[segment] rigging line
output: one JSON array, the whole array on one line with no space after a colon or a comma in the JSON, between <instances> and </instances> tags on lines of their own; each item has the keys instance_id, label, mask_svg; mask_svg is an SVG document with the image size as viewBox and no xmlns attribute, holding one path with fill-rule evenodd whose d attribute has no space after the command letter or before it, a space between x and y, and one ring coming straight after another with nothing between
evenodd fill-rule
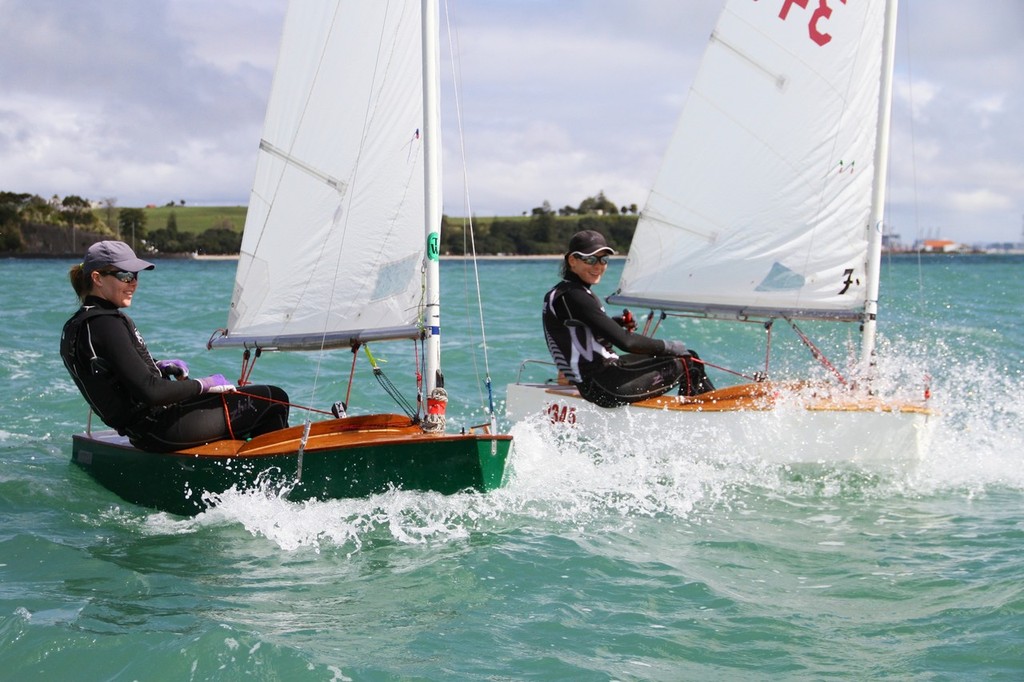
<instances>
[{"instance_id":1,"label":"rigging line","mask_svg":"<svg viewBox=\"0 0 1024 682\"><path fill-rule=\"evenodd\" d=\"M350 404L351 391L353 386L359 347L358 343L352 346L351 351L353 356L350 370L349 379L346 391L344 406L347 411Z\"/></svg>"},{"instance_id":2,"label":"rigging line","mask_svg":"<svg viewBox=\"0 0 1024 682\"><path fill-rule=\"evenodd\" d=\"M462 53L458 47L458 36L452 25L451 18L451 8L447 0L444 4L445 14L445 26L448 39L448 47L451 58L451 66L456 118L461 162L464 209L466 214L470 218L463 218L462 222L463 238L463 255L468 253L475 259L472 245L468 251L466 245L466 238L468 233L472 241L472 214L470 206L467 159L465 148L464 129L462 122L462 110L460 94L461 90L461 61L458 56ZM473 362L475 375L479 377L479 370L475 353L471 353L471 361ZM468 310L468 276L464 281L464 299ZM464 278L468 268L464 261L463 266ZM470 328L469 332L472 344L473 330Z\"/></svg>"},{"instance_id":3,"label":"rigging line","mask_svg":"<svg viewBox=\"0 0 1024 682\"><path fill-rule=\"evenodd\" d=\"M425 346L425 336L417 340L413 339L415 381L417 402L416 407L416 419L419 419L421 413L424 413L423 376L422 372L424 368L421 362L421 352L425 360L426 352L423 346Z\"/></svg>"},{"instance_id":4,"label":"rigging line","mask_svg":"<svg viewBox=\"0 0 1024 682\"><path fill-rule=\"evenodd\" d=\"M909 113L908 121L910 144L910 160L915 240L922 240L918 189L918 179L916 159L916 135L915 114L916 104L914 94L914 86L912 52L910 42L911 27L910 20L912 15L908 6L901 19L904 36L904 60L906 64L907 76L907 96L909 104ZM925 289L922 256L920 248L917 252L918 288L918 297L917 301L919 310L923 307Z\"/></svg>"},{"instance_id":5,"label":"rigging line","mask_svg":"<svg viewBox=\"0 0 1024 682\"><path fill-rule=\"evenodd\" d=\"M254 399L266 402L288 406L288 407L308 412L326 415L333 415L330 411L320 409L288 401L283 401L267 396L250 393L240 389L233 392L238 395L242 395Z\"/></svg>"},{"instance_id":6,"label":"rigging line","mask_svg":"<svg viewBox=\"0 0 1024 682\"><path fill-rule=\"evenodd\" d=\"M384 373L371 352L368 344L364 344L363 349L370 363L373 370L373 374L378 383L393 400L406 414L411 419L415 420L419 418L418 413Z\"/></svg>"},{"instance_id":7,"label":"rigging line","mask_svg":"<svg viewBox=\"0 0 1024 682\"><path fill-rule=\"evenodd\" d=\"M231 440L235 440L236 439L232 425L230 412L224 392L220 394L225 423Z\"/></svg>"},{"instance_id":8,"label":"rigging line","mask_svg":"<svg viewBox=\"0 0 1024 682\"><path fill-rule=\"evenodd\" d=\"M712 363L700 358L690 356L686 358L687 361L701 364L705 367L710 367L718 370L744 379L751 382L757 382L758 380L756 374L753 376L748 375L740 371L731 369L727 367Z\"/></svg>"},{"instance_id":9,"label":"rigging line","mask_svg":"<svg viewBox=\"0 0 1024 682\"><path fill-rule=\"evenodd\" d=\"M816 359L827 369L833 373L840 383L844 386L848 385L847 381L838 370L827 358L824 354L811 340L807 335L802 332L792 319L784 318L810 351L812 356Z\"/></svg>"},{"instance_id":10,"label":"rigging line","mask_svg":"<svg viewBox=\"0 0 1024 682\"><path fill-rule=\"evenodd\" d=\"M488 391L489 412L493 414L493 398L491 387L488 348L477 256L475 248L475 240L469 191L468 168L462 113L462 107L460 95L461 73L461 61L457 58L460 53L457 49L457 36L451 25L451 11L449 2L445 0L445 18L451 56L452 72L454 87L455 107L463 181L465 209L467 217L464 221L464 231L468 227L468 231L480 327L485 379ZM476 361L476 354L471 354L475 367Z\"/></svg>"},{"instance_id":11,"label":"rigging line","mask_svg":"<svg viewBox=\"0 0 1024 682\"><path fill-rule=\"evenodd\" d=\"M731 369L727 367L713 363L701 358L691 357L687 360L698 363L707 367L711 367L719 370L745 379L754 382L758 381L757 375L750 376L740 371ZM639 334L653 338L658 326L669 316L667 312L662 311L655 324L653 329L650 329L652 321L655 319L655 311L651 310L647 316L646 322L642 331L638 332ZM765 374L767 374L767 357L766 360L766 369Z\"/></svg>"}]
</instances>

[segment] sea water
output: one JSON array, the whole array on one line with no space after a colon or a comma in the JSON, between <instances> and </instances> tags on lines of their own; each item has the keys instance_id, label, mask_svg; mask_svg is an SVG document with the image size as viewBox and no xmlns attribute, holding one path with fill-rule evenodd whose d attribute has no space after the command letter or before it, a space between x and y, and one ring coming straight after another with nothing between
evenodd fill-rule
<instances>
[{"instance_id":1,"label":"sea water","mask_svg":"<svg viewBox=\"0 0 1024 682\"><path fill-rule=\"evenodd\" d=\"M849 466L769 466L750 456L688 441L685 430L669 433L555 434L541 421L507 425L517 439L506 486L490 494L441 495L395 491L365 499L293 504L263 492L227 493L212 510L187 520L124 503L69 463L70 436L85 427L87 410L56 354L61 325L76 307L64 261L0 260L2 416L0 423L0 680L700 680L781 679L1024 680L1024 407L1023 258L965 256L887 259L884 263L878 368L896 390L930 395L941 416L930 451L918 466L882 472ZM482 261L476 271L461 261L443 261L445 369L452 425L484 422L491 399L500 411L505 385L517 377L522 359L546 357L539 326L540 297L557 278L557 261ZM186 358L195 376L216 372L237 376L239 358L234 351L205 351L206 339L225 322L235 264L228 262L159 261L156 271L144 272L131 312L156 356ZM396 410L358 357L355 386L349 391L350 353L326 356L266 354L257 363L255 379L284 386L298 405L323 409L348 395L352 413L372 409ZM762 368L765 330L669 319L658 335L682 339L709 361L745 375ZM409 397L415 389L407 359L413 347L374 348L390 379ZM840 372L855 353L856 331L823 332L810 324ZM773 360L772 371L823 371L796 342L796 360ZM610 294L622 263L615 262L597 291ZM476 272L482 284L484 336L475 307ZM772 340L781 352L795 343L780 330ZM724 386L739 378L713 368L712 379Z\"/></svg>"}]
</instances>

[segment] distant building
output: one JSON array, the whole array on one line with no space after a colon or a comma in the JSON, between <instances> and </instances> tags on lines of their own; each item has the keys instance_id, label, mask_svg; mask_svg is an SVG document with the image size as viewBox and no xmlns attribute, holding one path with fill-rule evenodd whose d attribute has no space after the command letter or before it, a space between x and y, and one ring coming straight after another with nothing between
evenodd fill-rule
<instances>
[{"instance_id":1,"label":"distant building","mask_svg":"<svg viewBox=\"0 0 1024 682\"><path fill-rule=\"evenodd\" d=\"M968 250L961 244L951 240L939 239L927 239L920 242L917 250L928 253L950 253Z\"/></svg>"}]
</instances>

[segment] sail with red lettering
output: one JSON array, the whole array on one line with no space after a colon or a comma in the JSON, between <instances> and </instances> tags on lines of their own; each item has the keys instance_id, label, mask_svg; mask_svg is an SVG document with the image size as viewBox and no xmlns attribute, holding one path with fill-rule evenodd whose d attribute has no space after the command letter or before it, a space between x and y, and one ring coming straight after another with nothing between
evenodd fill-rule
<instances>
[{"instance_id":1,"label":"sail with red lettering","mask_svg":"<svg viewBox=\"0 0 1024 682\"><path fill-rule=\"evenodd\" d=\"M709 316L859 320L864 317L872 272L869 243L880 243L880 214L875 218L872 206L881 204L881 187L873 184L874 175L885 171L875 159L882 99L884 1L730 0L717 23L660 171L643 210L613 303L705 314Z\"/></svg>"},{"instance_id":2,"label":"sail with red lettering","mask_svg":"<svg viewBox=\"0 0 1024 682\"><path fill-rule=\"evenodd\" d=\"M608 302L631 306L649 322L670 316L761 322L765 328L763 365L751 372L748 359L730 369L717 355L732 343L726 337L687 362L726 371L745 382L720 387L702 392L684 378L677 391L610 409L588 402L577 387L552 378L508 385L506 409L511 419L540 418L581 433L682 433L712 459L722 453L730 464L738 454L773 463L842 463L893 465L920 461L927 451L936 417L928 405L929 387L905 384L903 396L881 381L874 350L897 0L727 0L681 115L681 119L639 221L617 290ZM849 379L793 321L806 319L861 323L860 361L848 358ZM786 320L823 368L816 374L793 373L794 366L773 362L772 328L777 320ZM644 334L665 330L659 322L644 325ZM835 325L808 325L817 332Z\"/></svg>"}]
</instances>

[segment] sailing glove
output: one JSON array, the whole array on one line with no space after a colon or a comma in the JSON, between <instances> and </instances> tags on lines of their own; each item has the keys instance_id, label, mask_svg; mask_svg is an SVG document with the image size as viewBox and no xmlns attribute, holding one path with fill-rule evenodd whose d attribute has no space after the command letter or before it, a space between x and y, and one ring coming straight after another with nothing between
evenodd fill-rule
<instances>
[{"instance_id":1,"label":"sailing glove","mask_svg":"<svg viewBox=\"0 0 1024 682\"><path fill-rule=\"evenodd\" d=\"M187 379L189 375L188 365L182 360L178 359L156 361L156 365L164 378L169 378L173 377L182 380Z\"/></svg>"},{"instance_id":2,"label":"sailing glove","mask_svg":"<svg viewBox=\"0 0 1024 682\"><path fill-rule=\"evenodd\" d=\"M211 393L222 393L235 391L236 387L231 383L221 374L215 374L210 376L205 377L198 380L201 386L200 394Z\"/></svg>"},{"instance_id":3,"label":"sailing glove","mask_svg":"<svg viewBox=\"0 0 1024 682\"><path fill-rule=\"evenodd\" d=\"M669 355L678 356L684 356L688 354L688 351L683 343L684 342L674 340L672 341L665 341L665 353Z\"/></svg>"}]
</instances>

